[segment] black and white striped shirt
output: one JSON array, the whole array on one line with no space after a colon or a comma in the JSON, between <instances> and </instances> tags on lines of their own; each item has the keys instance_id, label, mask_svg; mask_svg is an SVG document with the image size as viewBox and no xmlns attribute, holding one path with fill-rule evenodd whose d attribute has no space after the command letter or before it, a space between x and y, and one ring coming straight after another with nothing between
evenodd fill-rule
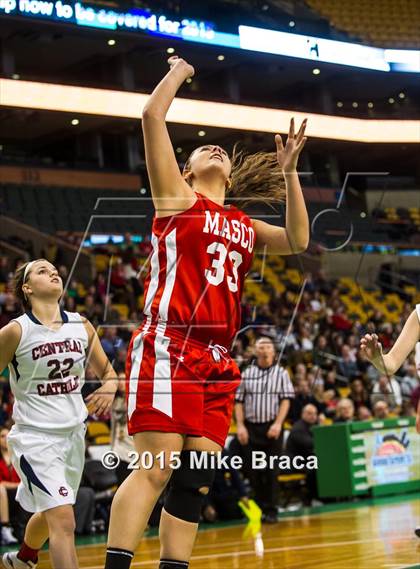
<instances>
[{"instance_id":1,"label":"black and white striped shirt","mask_svg":"<svg viewBox=\"0 0 420 569\"><path fill-rule=\"evenodd\" d=\"M276 417L278 413L281 401L285 399L293 399L295 395L293 386L288 371L281 366L275 364L267 368L259 367L255 362L246 368L242 374L242 380L237 390L235 397L236 402L244 403L244 414L245 420L254 423L261 423L273 421Z\"/></svg>"}]
</instances>

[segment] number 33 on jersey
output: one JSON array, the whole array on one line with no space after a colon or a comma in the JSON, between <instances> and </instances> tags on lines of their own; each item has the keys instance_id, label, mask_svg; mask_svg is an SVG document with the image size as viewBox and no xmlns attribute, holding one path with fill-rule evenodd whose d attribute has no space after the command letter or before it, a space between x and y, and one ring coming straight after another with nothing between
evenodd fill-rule
<instances>
[{"instance_id":1,"label":"number 33 on jersey","mask_svg":"<svg viewBox=\"0 0 420 569\"><path fill-rule=\"evenodd\" d=\"M226 346L230 345L240 325L240 301L246 276L252 263L255 235L250 218L234 206L223 207L197 193L197 200L191 208L174 216L155 218L153 222L152 237L153 254L145 288L144 314L152 322L160 322L169 334L171 328L204 342L212 341Z\"/></svg>"}]
</instances>

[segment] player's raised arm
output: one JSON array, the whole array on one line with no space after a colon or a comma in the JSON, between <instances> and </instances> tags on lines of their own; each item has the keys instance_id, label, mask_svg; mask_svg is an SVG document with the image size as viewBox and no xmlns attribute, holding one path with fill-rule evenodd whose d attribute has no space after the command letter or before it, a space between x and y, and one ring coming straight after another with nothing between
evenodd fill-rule
<instances>
[{"instance_id":1,"label":"player's raised arm","mask_svg":"<svg viewBox=\"0 0 420 569\"><path fill-rule=\"evenodd\" d=\"M286 224L285 228L272 225L260 220L252 220L256 235L256 250L274 254L287 255L300 253L306 250L309 242L309 220L297 170L298 159L306 141L305 132L307 121L303 121L296 135L294 121L292 117L286 145L284 147L280 134L276 135L275 139L277 150L277 162L283 173L286 186Z\"/></svg>"},{"instance_id":2,"label":"player's raised arm","mask_svg":"<svg viewBox=\"0 0 420 569\"><path fill-rule=\"evenodd\" d=\"M10 322L0 330L0 372L2 372L12 361L20 341L21 335L21 329L20 325L16 322Z\"/></svg>"},{"instance_id":3,"label":"player's raised arm","mask_svg":"<svg viewBox=\"0 0 420 569\"><path fill-rule=\"evenodd\" d=\"M387 354L383 354L381 345L376 334L366 334L361 340L360 346L361 350L372 363L380 372L389 376L393 375L401 366L409 354L413 351L416 344L420 337L420 322L415 309L413 311L406 322L401 333L392 348Z\"/></svg>"},{"instance_id":4,"label":"player's raised arm","mask_svg":"<svg viewBox=\"0 0 420 569\"><path fill-rule=\"evenodd\" d=\"M95 329L88 320L84 320L84 325L88 334L89 342L89 349L88 362L92 367L97 377L99 378L103 385L92 393L85 399L90 413L100 415L109 411L112 405L118 385L118 380L117 375L106 355L103 349L100 341Z\"/></svg>"},{"instance_id":5,"label":"player's raised arm","mask_svg":"<svg viewBox=\"0 0 420 569\"><path fill-rule=\"evenodd\" d=\"M150 96L143 110L142 117L142 127L144 138L147 170L150 182L152 195L157 217L175 214L191 207L196 199L192 190L182 176L178 166L165 121L168 110L179 88L186 79L194 75L194 68L182 59L175 56L169 59L170 70L156 87Z\"/></svg>"}]
</instances>

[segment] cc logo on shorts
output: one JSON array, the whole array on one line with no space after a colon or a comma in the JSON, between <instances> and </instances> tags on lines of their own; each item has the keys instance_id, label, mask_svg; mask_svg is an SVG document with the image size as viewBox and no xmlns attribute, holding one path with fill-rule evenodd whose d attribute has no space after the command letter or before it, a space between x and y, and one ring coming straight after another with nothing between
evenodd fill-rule
<instances>
[{"instance_id":1,"label":"cc logo on shorts","mask_svg":"<svg viewBox=\"0 0 420 569\"><path fill-rule=\"evenodd\" d=\"M68 496L68 491L66 487L62 486L63 487L60 487L58 491L60 495L64 497Z\"/></svg>"}]
</instances>

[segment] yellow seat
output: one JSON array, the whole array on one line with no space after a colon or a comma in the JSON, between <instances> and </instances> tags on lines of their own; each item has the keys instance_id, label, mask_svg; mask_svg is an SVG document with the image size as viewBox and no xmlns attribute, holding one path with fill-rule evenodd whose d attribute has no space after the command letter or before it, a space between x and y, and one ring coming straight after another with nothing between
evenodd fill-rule
<instances>
[{"instance_id":1,"label":"yellow seat","mask_svg":"<svg viewBox=\"0 0 420 569\"><path fill-rule=\"evenodd\" d=\"M88 423L87 428L87 433L88 437L94 439L101 435L105 435L109 436L110 434L110 430L107 424L101 421L92 421Z\"/></svg>"},{"instance_id":2,"label":"yellow seat","mask_svg":"<svg viewBox=\"0 0 420 569\"><path fill-rule=\"evenodd\" d=\"M107 270L108 268L109 261L109 257L106 255L99 254L94 256L96 271L99 272L103 272Z\"/></svg>"},{"instance_id":3,"label":"yellow seat","mask_svg":"<svg viewBox=\"0 0 420 569\"><path fill-rule=\"evenodd\" d=\"M129 308L127 305L123 304L113 304L112 307L114 309L117 311L123 320L127 320L128 318L129 312Z\"/></svg>"},{"instance_id":4,"label":"yellow seat","mask_svg":"<svg viewBox=\"0 0 420 569\"><path fill-rule=\"evenodd\" d=\"M294 474L290 474L278 475L277 480L282 483L293 482L302 481L306 480L306 474L298 473Z\"/></svg>"},{"instance_id":5,"label":"yellow seat","mask_svg":"<svg viewBox=\"0 0 420 569\"><path fill-rule=\"evenodd\" d=\"M99 435L93 439L93 444L96 445L107 445L111 444L111 439L110 435Z\"/></svg>"}]
</instances>

